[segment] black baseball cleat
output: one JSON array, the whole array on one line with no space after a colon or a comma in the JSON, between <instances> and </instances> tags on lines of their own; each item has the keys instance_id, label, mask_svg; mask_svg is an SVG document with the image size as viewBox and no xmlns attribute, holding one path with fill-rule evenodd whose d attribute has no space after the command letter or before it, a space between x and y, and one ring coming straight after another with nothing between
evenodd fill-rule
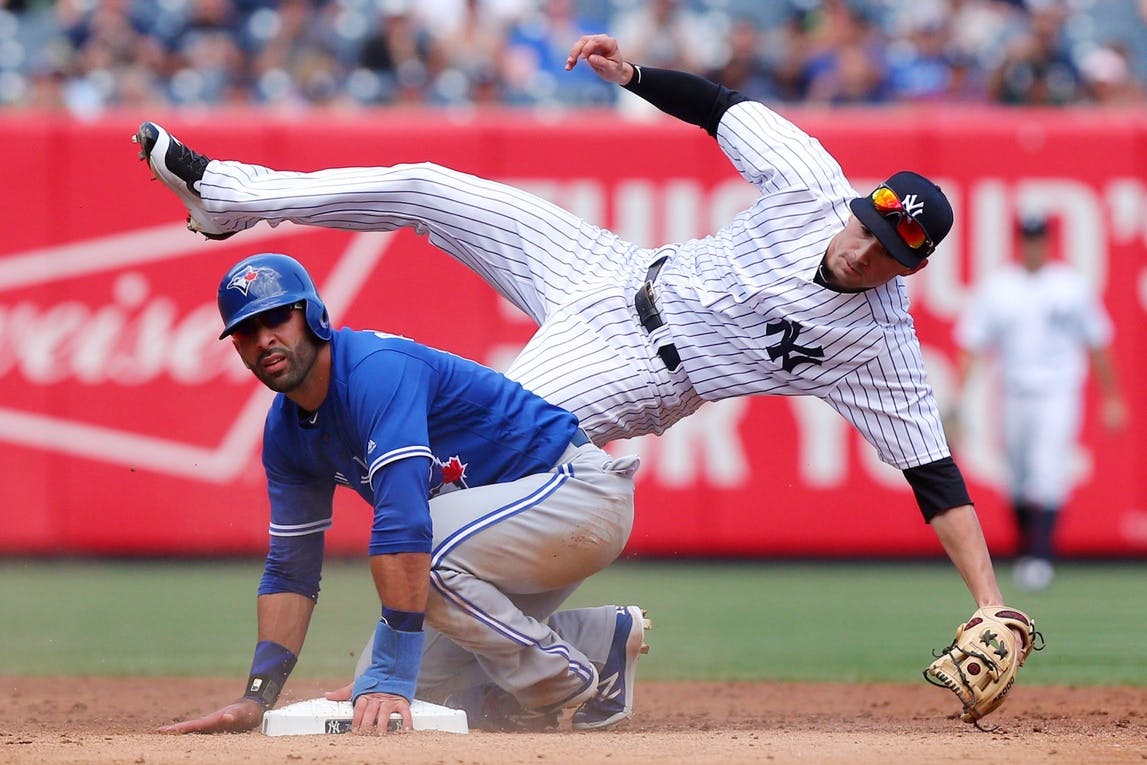
<instances>
[{"instance_id":1,"label":"black baseball cleat","mask_svg":"<svg viewBox=\"0 0 1147 765\"><path fill-rule=\"evenodd\" d=\"M526 709L508 692L493 684L480 684L451 695L443 703L450 708L464 710L467 714L467 721L470 728L493 732L541 732L557 728L559 724L559 711L542 711Z\"/></svg>"},{"instance_id":2,"label":"black baseball cleat","mask_svg":"<svg viewBox=\"0 0 1147 765\"><path fill-rule=\"evenodd\" d=\"M153 175L177 195L188 210L187 225L189 229L213 240L223 240L237 232L224 229L214 222L204 206L198 187L211 159L189 148L156 123L143 122L132 140L140 146L139 156L141 160L147 161Z\"/></svg>"}]
</instances>

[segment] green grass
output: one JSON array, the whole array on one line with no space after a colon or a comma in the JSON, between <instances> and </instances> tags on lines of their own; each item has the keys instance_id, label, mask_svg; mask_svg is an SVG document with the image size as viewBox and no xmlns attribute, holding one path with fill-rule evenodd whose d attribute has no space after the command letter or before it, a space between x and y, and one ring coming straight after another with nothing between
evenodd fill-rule
<instances>
[{"instance_id":1,"label":"green grass","mask_svg":"<svg viewBox=\"0 0 1147 765\"><path fill-rule=\"evenodd\" d=\"M655 626L648 639L654 650L641 663L645 679L868 681L915 682L935 649L950 641L957 623L972 613L971 599L952 567L941 563L830 563L756 562L732 563L622 562L590 580L570 599L569 606L635 602L647 608ZM254 602L261 561L139 562L0 560L0 674L95 675L245 675L255 635ZM1061 565L1053 588L1037 595L1010 591L1009 568L1001 565L1002 584L1010 600L1033 615L1049 646L1024 668L1024 683L1147 686L1147 565L1070 563ZM377 615L377 603L364 561L328 562L322 595L296 675L303 677L347 677Z\"/></svg>"}]
</instances>

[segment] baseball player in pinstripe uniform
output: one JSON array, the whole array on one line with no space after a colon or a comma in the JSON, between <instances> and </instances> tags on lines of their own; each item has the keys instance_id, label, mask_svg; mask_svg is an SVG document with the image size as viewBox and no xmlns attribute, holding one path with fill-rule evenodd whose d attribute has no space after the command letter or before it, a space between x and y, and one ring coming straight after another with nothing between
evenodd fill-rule
<instances>
[{"instance_id":1,"label":"baseball player in pinstripe uniform","mask_svg":"<svg viewBox=\"0 0 1147 765\"><path fill-rule=\"evenodd\" d=\"M633 672L645 624L637 607L606 606L553 613L583 580L609 565L623 549L632 526L634 457L613 458L589 442L574 416L474 362L385 333L331 328L324 305L304 267L284 254L266 253L244 259L228 271L218 288L224 330L247 367L267 386L278 393L267 416L262 450L271 508L270 545L258 597L258 640L245 696L215 713L161 729L173 733L243 730L256 726L278 695L299 654L318 595L325 531L332 525L332 494L337 484L350 487L374 508L368 553L382 611L367 656L353 686L354 729L386 731L393 712L411 727L410 700L418 698L466 708L471 726L539 728L557 724L557 710L575 705L574 728L604 728L626 718L632 703Z\"/></svg>"},{"instance_id":2,"label":"baseball player in pinstripe uniform","mask_svg":"<svg viewBox=\"0 0 1147 765\"><path fill-rule=\"evenodd\" d=\"M979 289L955 327L954 336L960 351L957 362L957 397L974 363L989 355L995 356L1002 374L1002 429L1008 472L1008 483L1020 538L1015 576L1017 584L1027 589L1042 589L1052 584L1053 530L1069 491L1070 471L1064 469L1079 434L1083 411L1083 393L1089 357L1103 392L1103 423L1110 429L1119 429L1126 419L1126 410L1109 351L1112 335L1111 320L1080 274L1065 263L1050 260L1049 222L1041 216L1027 216L1020 220L1020 259L992 275Z\"/></svg>"},{"instance_id":3,"label":"baseball player in pinstripe uniform","mask_svg":"<svg viewBox=\"0 0 1147 765\"><path fill-rule=\"evenodd\" d=\"M921 270L952 224L952 209L939 187L913 172L898 172L869 194L857 195L836 161L818 142L769 108L695 75L632 65L609 35L589 35L573 44L566 68L585 62L601 76L711 134L742 176L761 191L756 203L710 237L646 250L521 190L429 163L299 173L204 157L153 123L144 123L135 137L154 174L184 201L190 228L212 238L225 238L265 220L366 231L411 227L480 275L540 326L506 374L524 387L575 413L594 443L663 431L708 401L754 394L814 395L827 402L875 447L881 459L903 471L924 514L979 605L1004 603L982 532L960 472L950 456L934 396L926 378L902 278Z\"/></svg>"}]
</instances>

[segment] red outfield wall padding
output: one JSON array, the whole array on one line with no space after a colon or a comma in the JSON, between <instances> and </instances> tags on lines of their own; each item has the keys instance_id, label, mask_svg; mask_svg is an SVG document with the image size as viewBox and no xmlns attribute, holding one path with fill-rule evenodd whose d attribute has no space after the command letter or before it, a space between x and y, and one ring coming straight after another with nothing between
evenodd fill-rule
<instances>
[{"instance_id":1,"label":"red outfield wall padding","mask_svg":"<svg viewBox=\"0 0 1147 765\"><path fill-rule=\"evenodd\" d=\"M0 120L1 200L7 223L0 249L0 481L3 495L0 554L246 554L266 549L267 505L258 455L267 396L218 335L213 293L222 271L245 254L286 251L309 265L338 323L399 333L499 367L529 338L533 326L474 276L409 231L391 235L262 226L219 244L186 233L180 203L150 177L128 140L142 115L118 115L90 123L28 116ZM1022 203L1037 202L1055 211L1061 253L1093 278L1116 322L1117 359L1132 405L1131 427L1112 437L1089 416L1080 452L1063 465L1080 481L1060 528L1065 553L1136 556L1147 550L1147 492L1141 462L1147 395L1139 385L1147 294L1146 123L1133 113L926 110L866 112L794 112L788 115L823 141L862 190L901 167L917 169L939 180L956 205L957 225L928 269L908 281L931 380L942 402L950 399L953 354L950 326L978 280L1011 254L1011 218ZM752 201L754 195L703 131L666 120L621 124L613 114L566 115L557 124L495 114L462 121L414 112L293 120L246 114L172 117L167 126L208 154L292 169L434 161L526 187L649 246L707 234ZM877 462L870 448L826 406L813 399L733 400L708 407L660 437L613 445L643 455L631 553L665 555L920 555L940 552L899 473ZM993 550L1006 555L1015 541L1000 486L1002 465L988 381L958 452ZM364 553L370 510L351 492L340 492L328 548L340 553Z\"/></svg>"}]
</instances>

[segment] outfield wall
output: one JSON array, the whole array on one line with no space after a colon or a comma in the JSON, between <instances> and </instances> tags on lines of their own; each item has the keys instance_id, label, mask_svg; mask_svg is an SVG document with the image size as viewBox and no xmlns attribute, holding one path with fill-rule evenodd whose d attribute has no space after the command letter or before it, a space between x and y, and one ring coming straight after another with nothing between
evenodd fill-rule
<instances>
[{"instance_id":1,"label":"outfield wall","mask_svg":"<svg viewBox=\"0 0 1147 765\"><path fill-rule=\"evenodd\" d=\"M0 249L0 513L0 554L235 554L264 550L267 506L258 455L262 415L269 398L218 335L213 293L220 275L233 261L257 251L287 251L310 266L338 324L386 329L502 368L531 335L532 324L472 275L411 232L387 235L262 226L223 243L205 242L183 230L181 205L146 172L128 138L142 115L126 114L90 122L23 116L0 119L0 201L6 218ZM1019 205L1040 204L1055 212L1062 255L1087 272L1115 317L1117 358L1132 404L1132 426L1120 435L1107 435L1090 415L1080 452L1064 462L1079 484L1062 526L1062 548L1073 555L1137 555L1147 551L1147 485L1142 464L1147 396L1140 385L1147 300L1147 120L1130 113L931 110L790 113L836 154L858 188L867 189L893 170L912 167L938 179L956 206L957 225L929 268L908 281L932 383L942 403L950 400L952 365L951 325L976 282L1011 254L1011 218ZM702 236L751 203L754 195L704 132L666 120L623 122L610 113L541 120L495 115L467 118L392 112L306 119L219 113L171 116L168 126L204 152L298 170L430 160L523 186L646 245ZM921 555L940 551L899 473L877 462L872 451L835 413L815 399L739 399L712 405L662 436L613 445L643 455L632 553L666 555ZM992 378L982 377L973 387L965 436L957 450L993 549L1005 555L1015 543L1004 502ZM369 524L368 508L349 492L339 492L329 550L361 553ZM1091 386L1087 410L1094 415L1098 396Z\"/></svg>"}]
</instances>

